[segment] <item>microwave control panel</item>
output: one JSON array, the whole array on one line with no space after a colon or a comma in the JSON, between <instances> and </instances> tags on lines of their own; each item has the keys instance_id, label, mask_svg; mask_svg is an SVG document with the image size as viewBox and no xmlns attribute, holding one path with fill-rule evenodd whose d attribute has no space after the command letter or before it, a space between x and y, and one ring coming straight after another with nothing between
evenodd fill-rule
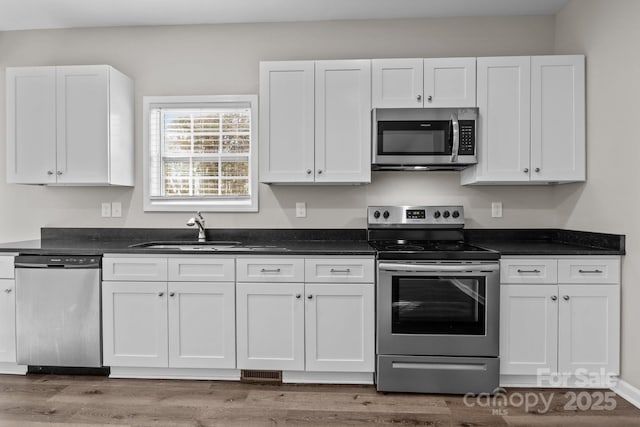
<instances>
[{"instance_id":1,"label":"microwave control panel","mask_svg":"<svg viewBox=\"0 0 640 427\"><path fill-rule=\"evenodd\" d=\"M475 121L471 120L459 120L460 141L459 150L459 155L475 155Z\"/></svg>"}]
</instances>

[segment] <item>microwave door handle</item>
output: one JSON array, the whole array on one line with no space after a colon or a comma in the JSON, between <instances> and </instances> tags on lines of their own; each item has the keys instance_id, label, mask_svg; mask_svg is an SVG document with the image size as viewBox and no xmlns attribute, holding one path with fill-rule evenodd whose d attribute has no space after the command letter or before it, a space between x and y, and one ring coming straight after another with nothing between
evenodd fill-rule
<instances>
[{"instance_id":1,"label":"microwave door handle","mask_svg":"<svg viewBox=\"0 0 640 427\"><path fill-rule=\"evenodd\" d=\"M451 163L457 163L458 159L459 147L459 123L457 114L454 112L451 116L451 120L453 132L453 141L452 152L450 160Z\"/></svg>"}]
</instances>

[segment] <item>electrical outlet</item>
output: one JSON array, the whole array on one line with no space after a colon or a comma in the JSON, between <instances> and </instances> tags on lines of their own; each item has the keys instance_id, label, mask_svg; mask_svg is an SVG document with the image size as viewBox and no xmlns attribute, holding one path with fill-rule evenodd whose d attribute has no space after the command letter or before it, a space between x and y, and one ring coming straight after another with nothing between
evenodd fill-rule
<instances>
[{"instance_id":1,"label":"electrical outlet","mask_svg":"<svg viewBox=\"0 0 640 427\"><path fill-rule=\"evenodd\" d=\"M121 202L112 202L111 207L111 216L114 217L122 217L122 206Z\"/></svg>"},{"instance_id":2,"label":"electrical outlet","mask_svg":"<svg viewBox=\"0 0 640 427\"><path fill-rule=\"evenodd\" d=\"M491 205L491 214L493 218L502 218L503 216L503 207L502 202L492 202Z\"/></svg>"},{"instance_id":3,"label":"electrical outlet","mask_svg":"<svg viewBox=\"0 0 640 427\"><path fill-rule=\"evenodd\" d=\"M104 217L111 217L111 203L105 202L104 201L101 205L101 216Z\"/></svg>"},{"instance_id":4,"label":"electrical outlet","mask_svg":"<svg viewBox=\"0 0 640 427\"><path fill-rule=\"evenodd\" d=\"M297 202L296 205L296 217L301 218L307 217L306 216L306 203L304 202Z\"/></svg>"}]
</instances>

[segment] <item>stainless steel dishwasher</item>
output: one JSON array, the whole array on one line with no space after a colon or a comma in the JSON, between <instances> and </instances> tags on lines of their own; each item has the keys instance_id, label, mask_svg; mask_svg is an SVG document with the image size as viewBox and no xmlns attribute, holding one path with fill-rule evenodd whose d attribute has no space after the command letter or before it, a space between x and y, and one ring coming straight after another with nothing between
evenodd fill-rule
<instances>
[{"instance_id":1,"label":"stainless steel dishwasher","mask_svg":"<svg viewBox=\"0 0 640 427\"><path fill-rule=\"evenodd\" d=\"M25 365L67 367L102 367L100 290L101 256L84 256L20 255L15 258L16 299L17 363Z\"/></svg>"}]
</instances>

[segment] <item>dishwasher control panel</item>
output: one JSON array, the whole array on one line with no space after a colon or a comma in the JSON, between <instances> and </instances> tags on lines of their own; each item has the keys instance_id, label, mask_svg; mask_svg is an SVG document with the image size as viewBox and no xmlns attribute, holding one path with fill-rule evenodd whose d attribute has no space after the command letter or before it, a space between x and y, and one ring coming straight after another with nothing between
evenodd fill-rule
<instances>
[{"instance_id":1,"label":"dishwasher control panel","mask_svg":"<svg viewBox=\"0 0 640 427\"><path fill-rule=\"evenodd\" d=\"M20 255L15 258L15 268L43 268L47 267L76 268L100 268L101 264L101 257L94 255L84 256L86 255Z\"/></svg>"}]
</instances>

